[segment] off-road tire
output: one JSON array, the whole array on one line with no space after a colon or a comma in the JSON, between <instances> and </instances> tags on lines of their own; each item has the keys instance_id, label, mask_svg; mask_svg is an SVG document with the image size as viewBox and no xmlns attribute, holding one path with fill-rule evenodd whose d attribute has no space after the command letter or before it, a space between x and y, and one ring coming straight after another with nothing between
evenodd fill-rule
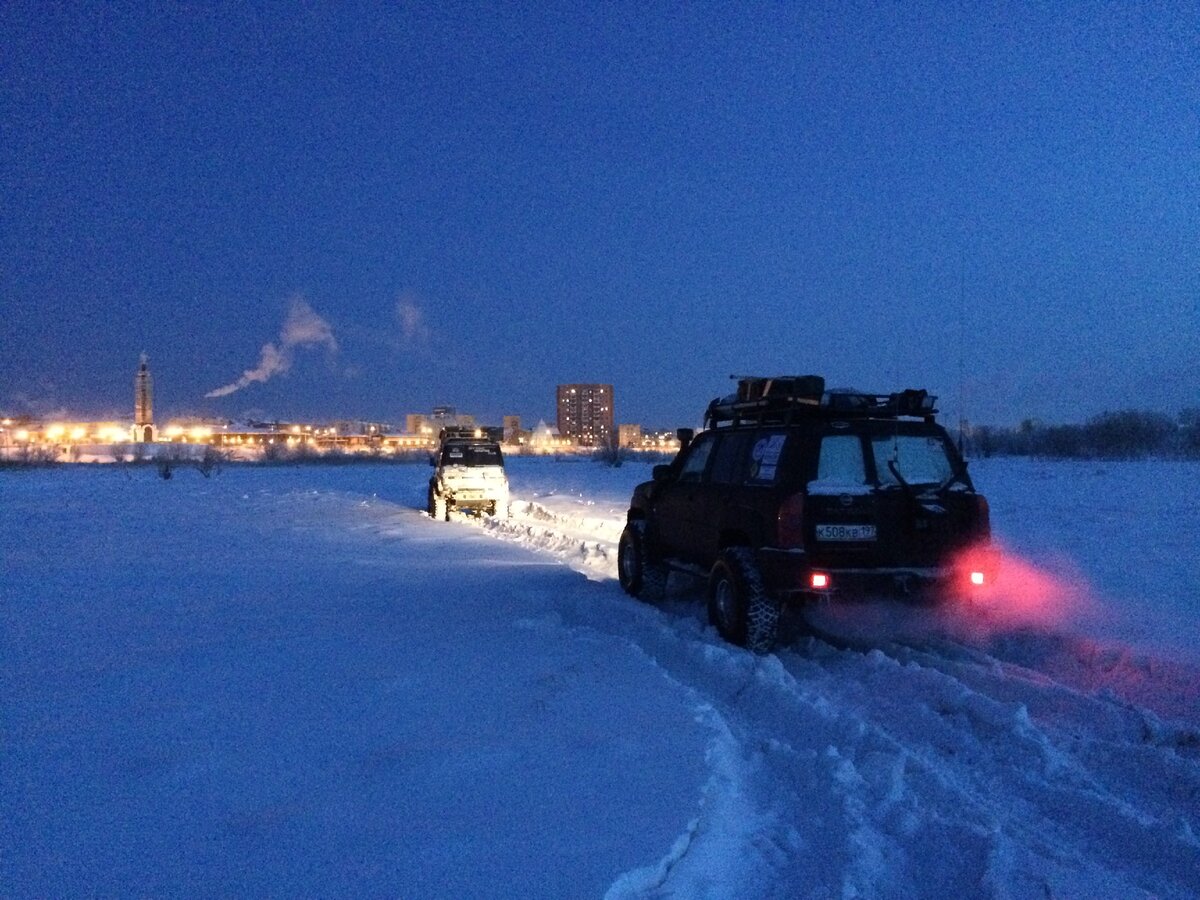
<instances>
[{"instance_id":1,"label":"off-road tire","mask_svg":"<svg viewBox=\"0 0 1200 900\"><path fill-rule=\"evenodd\" d=\"M665 595L669 570L663 563L651 559L648 550L648 543L645 532L645 522L635 521L627 524L621 535L618 546L618 574L622 589L630 595L647 602L660 602Z\"/></svg>"},{"instance_id":2,"label":"off-road tire","mask_svg":"<svg viewBox=\"0 0 1200 900\"><path fill-rule=\"evenodd\" d=\"M770 653L777 641L781 604L779 598L770 594L763 585L761 574L750 549L745 547L729 547L721 552L711 571L708 586L708 612L710 621L724 638L734 644L746 647L756 654Z\"/></svg>"},{"instance_id":3,"label":"off-road tire","mask_svg":"<svg viewBox=\"0 0 1200 900\"><path fill-rule=\"evenodd\" d=\"M431 487L429 491L428 508L429 516L436 521L449 521L448 509L446 499Z\"/></svg>"}]
</instances>

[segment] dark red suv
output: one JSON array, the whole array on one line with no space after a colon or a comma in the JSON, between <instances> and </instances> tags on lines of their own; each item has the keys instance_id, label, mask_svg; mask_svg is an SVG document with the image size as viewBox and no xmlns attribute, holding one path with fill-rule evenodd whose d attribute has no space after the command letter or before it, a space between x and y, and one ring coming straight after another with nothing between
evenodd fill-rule
<instances>
[{"instance_id":1,"label":"dark red suv","mask_svg":"<svg viewBox=\"0 0 1200 900\"><path fill-rule=\"evenodd\" d=\"M991 579L989 511L985 498L976 492L959 451L935 419L934 398L921 390L884 395L827 390L819 375L739 379L737 393L709 404L705 430L695 437L681 432L685 444L672 464L655 467L652 480L636 487L619 547L619 578L625 592L648 601L662 597L670 570L688 571L708 578L708 617L726 639L764 653L775 645L781 605L788 600L848 593L974 589Z\"/></svg>"}]
</instances>

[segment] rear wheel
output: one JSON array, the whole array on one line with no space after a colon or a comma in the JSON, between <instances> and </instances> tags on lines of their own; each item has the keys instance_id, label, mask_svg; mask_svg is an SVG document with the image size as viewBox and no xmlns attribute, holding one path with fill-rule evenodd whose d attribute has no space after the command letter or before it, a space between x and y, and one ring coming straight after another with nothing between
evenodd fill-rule
<instances>
[{"instance_id":1,"label":"rear wheel","mask_svg":"<svg viewBox=\"0 0 1200 900\"><path fill-rule=\"evenodd\" d=\"M431 487L429 494L428 510L430 517L437 521L448 521L448 512L447 503L445 497L438 493Z\"/></svg>"},{"instance_id":2,"label":"rear wheel","mask_svg":"<svg viewBox=\"0 0 1200 900\"><path fill-rule=\"evenodd\" d=\"M661 562L653 561L649 558L645 530L645 522L635 521L627 524L621 536L618 547L618 573L621 586L628 594L648 602L658 602L665 596L668 573L667 567Z\"/></svg>"},{"instance_id":3,"label":"rear wheel","mask_svg":"<svg viewBox=\"0 0 1200 900\"><path fill-rule=\"evenodd\" d=\"M765 589L760 572L750 549L745 547L729 547L721 552L710 574L708 589L708 611L710 621L726 640L760 654L769 653L774 647L777 639L781 605L780 600Z\"/></svg>"}]
</instances>

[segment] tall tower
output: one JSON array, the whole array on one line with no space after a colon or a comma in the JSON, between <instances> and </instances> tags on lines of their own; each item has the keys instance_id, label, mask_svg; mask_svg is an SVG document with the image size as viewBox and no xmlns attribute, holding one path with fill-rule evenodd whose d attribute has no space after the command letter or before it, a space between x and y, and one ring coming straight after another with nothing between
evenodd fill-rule
<instances>
[{"instance_id":1,"label":"tall tower","mask_svg":"<svg viewBox=\"0 0 1200 900\"><path fill-rule=\"evenodd\" d=\"M135 417L133 429L133 438L136 443L152 442L154 438L153 413L152 403L153 399L153 391L152 378L149 371L147 355L144 351L141 355L139 368L135 377Z\"/></svg>"},{"instance_id":2,"label":"tall tower","mask_svg":"<svg viewBox=\"0 0 1200 900\"><path fill-rule=\"evenodd\" d=\"M557 386L557 420L560 436L572 438L580 446L607 446L614 436L613 389L612 384L565 384Z\"/></svg>"}]
</instances>

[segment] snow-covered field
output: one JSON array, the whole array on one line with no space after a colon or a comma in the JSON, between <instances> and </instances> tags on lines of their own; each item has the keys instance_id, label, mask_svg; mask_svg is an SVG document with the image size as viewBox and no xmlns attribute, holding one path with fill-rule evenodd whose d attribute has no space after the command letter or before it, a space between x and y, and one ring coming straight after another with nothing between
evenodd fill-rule
<instances>
[{"instance_id":1,"label":"snow-covered field","mask_svg":"<svg viewBox=\"0 0 1200 900\"><path fill-rule=\"evenodd\" d=\"M627 599L615 582L615 546L629 492L649 466L520 459L510 461L515 516L507 522L432 521L423 514L425 466L228 467L207 480L189 469L164 482L153 468L98 466L0 472L0 896L787 897L1190 897L1200 895L1200 512L1192 491L1200 466L1168 463L1084 464L981 459L971 471L991 500L994 529L1006 549L1006 581L985 605L946 612L862 602L813 610L817 639L792 615L782 650L762 659L723 644L705 621L694 585L680 579L660 608Z\"/></svg>"}]
</instances>

